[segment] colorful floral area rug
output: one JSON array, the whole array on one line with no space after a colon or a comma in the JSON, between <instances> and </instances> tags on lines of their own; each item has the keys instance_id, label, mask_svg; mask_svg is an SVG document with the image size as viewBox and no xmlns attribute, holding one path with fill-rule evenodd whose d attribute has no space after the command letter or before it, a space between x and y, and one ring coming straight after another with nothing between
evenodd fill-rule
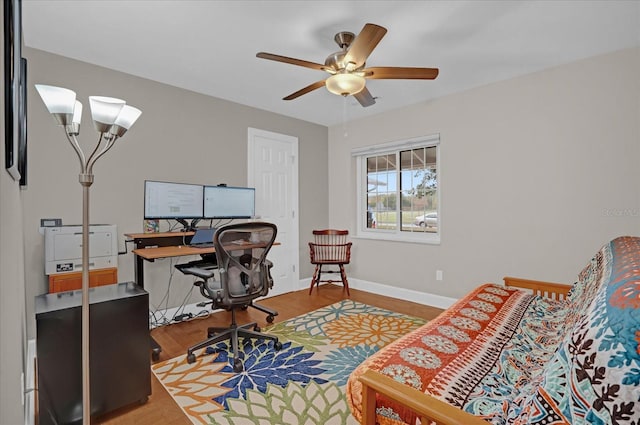
<instances>
[{"instance_id":1,"label":"colorful floral area rug","mask_svg":"<svg viewBox=\"0 0 640 425\"><path fill-rule=\"evenodd\" d=\"M245 370L238 374L233 372L229 348L225 342L200 352L195 363L187 364L185 355L153 365L152 370L185 413L194 424L275 424L310 425L357 424L348 407L344 391L349 374L366 358L394 340L425 323L423 319L408 316L348 300L343 301L269 327L264 332L278 336L283 345L280 351L273 350L273 342L260 340L241 340Z\"/></svg>"}]
</instances>

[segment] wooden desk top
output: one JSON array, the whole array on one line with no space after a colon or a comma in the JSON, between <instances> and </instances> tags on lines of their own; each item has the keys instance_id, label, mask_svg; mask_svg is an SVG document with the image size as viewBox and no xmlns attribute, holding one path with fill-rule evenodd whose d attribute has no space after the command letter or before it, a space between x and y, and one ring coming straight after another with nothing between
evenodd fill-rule
<instances>
[{"instance_id":1,"label":"wooden desk top","mask_svg":"<svg viewBox=\"0 0 640 425\"><path fill-rule=\"evenodd\" d=\"M177 257L182 256L208 254L215 253L215 247L200 248L183 245L179 246L175 246L155 247L136 249L132 251L134 254L147 260L153 260L163 258ZM266 245L262 244L244 243L242 244L234 245L233 248L240 250L263 247ZM280 244L278 241L273 244L275 246Z\"/></svg>"},{"instance_id":2,"label":"wooden desk top","mask_svg":"<svg viewBox=\"0 0 640 425\"><path fill-rule=\"evenodd\" d=\"M145 239L154 238L175 237L190 236L196 233L192 231L187 232L161 232L139 233L125 233L124 236L134 239Z\"/></svg>"},{"instance_id":3,"label":"wooden desk top","mask_svg":"<svg viewBox=\"0 0 640 425\"><path fill-rule=\"evenodd\" d=\"M190 255L197 255L215 253L215 247L199 248L183 245L171 246L135 249L131 252L147 260L152 260L162 258L176 257Z\"/></svg>"}]
</instances>

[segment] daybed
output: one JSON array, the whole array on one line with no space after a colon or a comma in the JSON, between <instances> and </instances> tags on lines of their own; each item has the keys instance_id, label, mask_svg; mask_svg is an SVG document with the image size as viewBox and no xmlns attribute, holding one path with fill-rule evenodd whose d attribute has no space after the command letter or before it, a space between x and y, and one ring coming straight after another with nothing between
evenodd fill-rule
<instances>
[{"instance_id":1,"label":"daybed","mask_svg":"<svg viewBox=\"0 0 640 425\"><path fill-rule=\"evenodd\" d=\"M347 398L354 416L364 424L413 424L417 423L470 424L490 422L494 424L640 424L640 237L619 237L605 245L579 274L573 287L505 277L505 285L484 284L461 299L435 319L382 349L364 362L351 374L347 386ZM513 287L532 288L534 293Z\"/></svg>"}]
</instances>

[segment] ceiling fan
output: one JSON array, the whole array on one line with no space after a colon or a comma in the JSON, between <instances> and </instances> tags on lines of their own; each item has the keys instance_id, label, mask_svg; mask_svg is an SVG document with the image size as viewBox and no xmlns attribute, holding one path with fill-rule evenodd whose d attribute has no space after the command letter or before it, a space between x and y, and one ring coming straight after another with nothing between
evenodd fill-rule
<instances>
[{"instance_id":1,"label":"ceiling fan","mask_svg":"<svg viewBox=\"0 0 640 425\"><path fill-rule=\"evenodd\" d=\"M256 57L296 65L328 72L330 76L307 86L283 98L283 100L291 100L324 86L332 93L344 96L353 95L364 108L375 104L375 99L366 87L366 79L435 79L440 71L436 68L392 67L373 67L365 68L365 63L368 57L387 32L385 28L368 22L357 36L350 32L340 32L335 35L334 39L341 49L340 51L333 53L326 58L324 65L299 59L263 52L257 53Z\"/></svg>"}]
</instances>

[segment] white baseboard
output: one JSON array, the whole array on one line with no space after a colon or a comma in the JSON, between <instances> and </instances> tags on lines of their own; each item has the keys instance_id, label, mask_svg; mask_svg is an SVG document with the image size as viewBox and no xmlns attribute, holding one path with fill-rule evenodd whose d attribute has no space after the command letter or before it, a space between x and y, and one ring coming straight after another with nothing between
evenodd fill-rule
<instances>
[{"instance_id":1,"label":"white baseboard","mask_svg":"<svg viewBox=\"0 0 640 425\"><path fill-rule=\"evenodd\" d=\"M427 305L443 309L450 307L457 299L434 294L421 292L408 289L395 287L388 285L353 278L349 278L349 287L363 291L399 299ZM311 282L311 278L300 280L300 289L309 288Z\"/></svg>"}]
</instances>

